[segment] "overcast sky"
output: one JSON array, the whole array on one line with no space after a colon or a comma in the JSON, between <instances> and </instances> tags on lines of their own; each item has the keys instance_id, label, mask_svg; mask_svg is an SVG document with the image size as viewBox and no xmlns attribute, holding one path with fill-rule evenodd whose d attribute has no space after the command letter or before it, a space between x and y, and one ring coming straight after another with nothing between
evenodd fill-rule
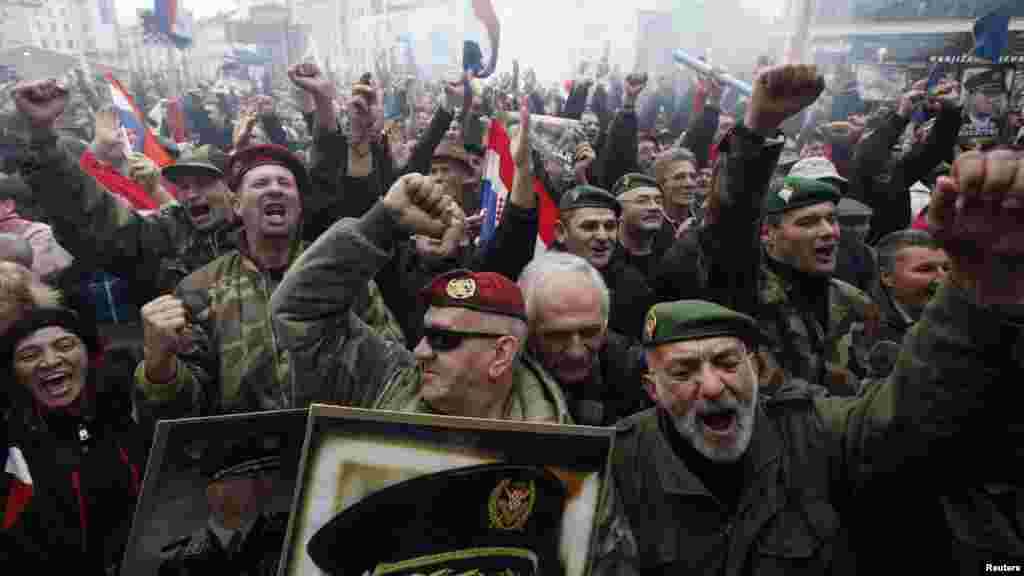
<instances>
[{"instance_id":1,"label":"overcast sky","mask_svg":"<svg viewBox=\"0 0 1024 576\"><path fill-rule=\"evenodd\" d=\"M586 6L588 20L608 26L601 34L610 40L613 50L613 64L620 60L631 61L628 55L635 41L636 11L684 2L702 5L716 0L628 0L621 2L602 0L492 0L502 24L502 41L500 70L504 70L512 59L517 59L525 65L534 68L541 80L549 80L562 76L569 65L570 49L582 40L583 29L581 25L572 26L574 21L579 22L579 5ZM747 31L738 30L735 22L730 19L729 23L720 23L714 27L732 26L727 43L716 47L715 51L735 49L742 42L763 42L764 38L759 34L757 22L747 24L753 28ZM184 6L200 18L229 10L236 5L234 0L184 0ZM787 0L740 0L745 10L767 22L780 12ZM115 0L120 22L124 24L134 24L138 8L152 8L154 0ZM617 47L626 47L627 52L615 53ZM622 38L615 37L616 30L622 30Z\"/></svg>"}]
</instances>

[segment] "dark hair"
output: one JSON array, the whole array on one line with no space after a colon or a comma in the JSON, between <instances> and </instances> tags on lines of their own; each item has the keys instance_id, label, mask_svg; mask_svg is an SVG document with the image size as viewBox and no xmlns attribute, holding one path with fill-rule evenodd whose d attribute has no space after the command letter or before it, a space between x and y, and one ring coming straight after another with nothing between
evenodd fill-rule
<instances>
[{"instance_id":1,"label":"dark hair","mask_svg":"<svg viewBox=\"0 0 1024 576\"><path fill-rule=\"evenodd\" d=\"M876 246L879 270L883 273L891 273L895 268L896 257L899 251L908 247L923 247L933 249L938 249L942 246L931 234L923 230L907 229L890 233L879 240Z\"/></svg>"}]
</instances>

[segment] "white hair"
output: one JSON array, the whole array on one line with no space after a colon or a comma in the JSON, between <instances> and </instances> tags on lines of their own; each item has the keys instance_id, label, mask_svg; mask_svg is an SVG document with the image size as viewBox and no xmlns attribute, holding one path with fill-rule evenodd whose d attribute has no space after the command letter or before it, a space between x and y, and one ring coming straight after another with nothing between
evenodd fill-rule
<instances>
[{"instance_id":1,"label":"white hair","mask_svg":"<svg viewBox=\"0 0 1024 576\"><path fill-rule=\"evenodd\" d=\"M610 310L610 293L601 273L586 260L573 254L557 250L550 250L535 258L524 268L519 277L518 284L523 294L528 319L534 319L535 299L540 288L553 276L559 274L579 274L589 278L592 284L600 292L600 307L603 320L607 322Z\"/></svg>"}]
</instances>

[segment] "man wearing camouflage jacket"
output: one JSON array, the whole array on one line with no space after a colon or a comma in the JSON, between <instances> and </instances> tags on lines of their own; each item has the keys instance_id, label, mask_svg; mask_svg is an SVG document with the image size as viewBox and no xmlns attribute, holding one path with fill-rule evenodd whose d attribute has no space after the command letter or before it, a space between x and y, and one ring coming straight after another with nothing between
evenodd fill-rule
<instances>
[{"instance_id":1,"label":"man wearing camouflage jacket","mask_svg":"<svg viewBox=\"0 0 1024 576\"><path fill-rule=\"evenodd\" d=\"M464 219L440 183L417 174L404 175L372 209L359 220L341 219L314 243L293 266L270 301L281 348L290 354L295 405L324 402L368 408L490 418L563 423L570 421L565 400L556 382L535 362L522 354L527 333L525 305L520 291L513 281L496 273L455 270L439 276L419 294L429 305L424 318L424 335L413 351L382 340L350 311L355 293L392 257L396 239L414 233L443 238L442 242L457 242L463 233Z\"/></svg>"}]
</instances>

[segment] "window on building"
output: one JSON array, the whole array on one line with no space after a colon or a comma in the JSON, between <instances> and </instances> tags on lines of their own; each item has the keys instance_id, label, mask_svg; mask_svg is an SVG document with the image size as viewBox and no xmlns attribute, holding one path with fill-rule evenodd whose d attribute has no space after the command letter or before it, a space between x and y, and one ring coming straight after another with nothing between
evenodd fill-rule
<instances>
[{"instance_id":1,"label":"window on building","mask_svg":"<svg viewBox=\"0 0 1024 576\"><path fill-rule=\"evenodd\" d=\"M70 32L71 28L69 23L65 23L64 26L65 33L66 32Z\"/></svg>"},{"instance_id":2,"label":"window on building","mask_svg":"<svg viewBox=\"0 0 1024 576\"><path fill-rule=\"evenodd\" d=\"M51 33L56 34L57 32L57 28L55 23L51 22L50 25L50 27Z\"/></svg>"},{"instance_id":3,"label":"window on building","mask_svg":"<svg viewBox=\"0 0 1024 576\"><path fill-rule=\"evenodd\" d=\"M74 50L75 48L75 44L74 40L68 40L68 45L69 49Z\"/></svg>"},{"instance_id":4,"label":"window on building","mask_svg":"<svg viewBox=\"0 0 1024 576\"><path fill-rule=\"evenodd\" d=\"M42 39L42 44L44 49L49 49L48 41L46 39Z\"/></svg>"}]
</instances>

